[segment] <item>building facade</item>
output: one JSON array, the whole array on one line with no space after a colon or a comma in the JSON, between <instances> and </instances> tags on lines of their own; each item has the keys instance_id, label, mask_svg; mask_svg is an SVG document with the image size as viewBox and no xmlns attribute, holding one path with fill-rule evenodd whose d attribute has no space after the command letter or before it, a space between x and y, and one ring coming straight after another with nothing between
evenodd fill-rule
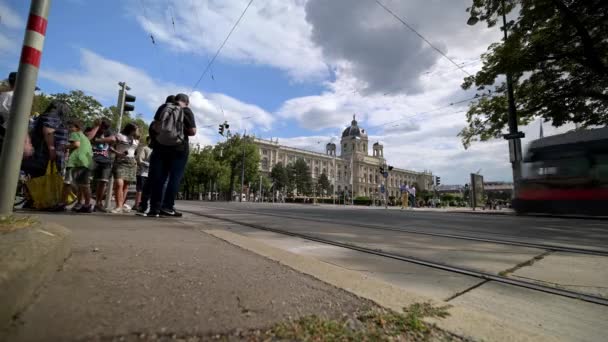
<instances>
[{"instance_id":1,"label":"building facade","mask_svg":"<svg viewBox=\"0 0 608 342\"><path fill-rule=\"evenodd\" d=\"M280 163L286 166L301 158L306 162L311 172L313 180L317 179L321 174L325 173L338 194L352 191L354 197L364 196L373 197L380 194L384 178L379 172L379 168L388 164L384 156L383 144L377 143L372 144L372 155L369 154L369 140L365 129L359 127L354 117L352 123L343 131L340 143L340 155L337 155L337 146L333 143L326 144L326 154L281 145L276 141L255 139L255 143L259 147L260 159L260 168L263 173L269 174L275 164ZM389 174L385 185L389 196L399 196L399 189L402 184L417 184L420 190L431 190L433 183L432 173L412 171L395 167Z\"/></svg>"}]
</instances>

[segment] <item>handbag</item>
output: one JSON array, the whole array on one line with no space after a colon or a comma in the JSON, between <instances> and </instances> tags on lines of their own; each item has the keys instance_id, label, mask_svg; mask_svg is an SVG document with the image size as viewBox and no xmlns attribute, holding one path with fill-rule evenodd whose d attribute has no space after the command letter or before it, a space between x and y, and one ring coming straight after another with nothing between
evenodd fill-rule
<instances>
[{"instance_id":1,"label":"handbag","mask_svg":"<svg viewBox=\"0 0 608 342\"><path fill-rule=\"evenodd\" d=\"M62 177L58 172L57 167L55 162L49 161L47 165L46 172L44 176L33 178L27 181L26 185L32 200L34 208L39 209L48 209L56 206L62 202L64 182ZM76 196L72 193L68 197L68 203L73 202Z\"/></svg>"}]
</instances>

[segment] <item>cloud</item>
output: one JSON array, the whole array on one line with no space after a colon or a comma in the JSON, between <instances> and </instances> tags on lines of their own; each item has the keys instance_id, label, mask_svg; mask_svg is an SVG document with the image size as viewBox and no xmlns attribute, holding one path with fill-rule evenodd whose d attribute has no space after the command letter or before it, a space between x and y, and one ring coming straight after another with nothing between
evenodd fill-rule
<instances>
[{"instance_id":1,"label":"cloud","mask_svg":"<svg viewBox=\"0 0 608 342\"><path fill-rule=\"evenodd\" d=\"M312 40L321 47L325 57L334 62L339 61L346 62L351 72L360 80L366 82L362 90L365 94L403 92L409 94L415 94L426 90L420 78L424 73L434 71L433 67L439 62L443 65L451 65L440 54L373 1L331 0L333 1L311 0L306 3L306 18L313 28ZM485 47L484 43L495 35L479 27L476 33L466 25L467 15L465 10L470 4L470 0L434 1L423 0L397 1L382 0L384 4L428 39L437 48L459 62L467 62L467 56L478 57Z\"/></svg>"},{"instance_id":2,"label":"cloud","mask_svg":"<svg viewBox=\"0 0 608 342\"><path fill-rule=\"evenodd\" d=\"M137 96L136 111L144 113L146 118L151 119L153 113L159 105L163 103L167 95L182 92L188 94L188 88L184 86L153 79L143 70L106 58L86 49L80 49L81 63L79 68L68 70L61 70L45 69L41 70L41 77L51 80L63 86L67 89L79 89L99 99L102 103L113 104L117 95L119 81L128 80L128 85L132 88L131 93ZM215 128L225 120L231 120L233 131L256 128L267 131L272 125L274 119L272 115L257 106L243 102L224 94L195 91L190 96L190 104L195 114L199 133L196 140L201 143L209 143L216 140ZM241 119L245 117L251 117L245 121Z\"/></svg>"},{"instance_id":3,"label":"cloud","mask_svg":"<svg viewBox=\"0 0 608 342\"><path fill-rule=\"evenodd\" d=\"M322 58L320 49L313 44L310 38L311 28L305 19L303 0L270 0L253 2L251 6L221 52L220 58L224 58L241 63L251 63L270 66L286 71L292 78L297 80L322 78L328 76L328 69ZM158 42L165 44L180 53L184 52L209 56L214 54L229 32L249 1L242 0L204 1L180 2L179 6L171 5L166 0L148 0L143 10L138 5L134 10L138 22L144 30L152 34ZM174 26L170 18L173 18Z\"/></svg>"},{"instance_id":4,"label":"cloud","mask_svg":"<svg viewBox=\"0 0 608 342\"><path fill-rule=\"evenodd\" d=\"M17 12L7 5L4 1L0 1L0 26L3 32L0 32L0 55L5 55L17 53L20 51L20 44L17 37L19 30L23 30L25 27L25 22Z\"/></svg>"},{"instance_id":5,"label":"cloud","mask_svg":"<svg viewBox=\"0 0 608 342\"><path fill-rule=\"evenodd\" d=\"M0 1L0 11L1 15L0 20L0 25L4 26L10 29L16 30L17 29L25 29L25 22L17 12L7 5L4 1Z\"/></svg>"}]
</instances>

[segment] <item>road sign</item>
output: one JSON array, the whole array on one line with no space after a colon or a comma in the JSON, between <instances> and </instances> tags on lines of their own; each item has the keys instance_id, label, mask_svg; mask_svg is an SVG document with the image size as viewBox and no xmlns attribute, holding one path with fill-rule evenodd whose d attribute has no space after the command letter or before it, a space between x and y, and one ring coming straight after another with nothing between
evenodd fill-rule
<instances>
[{"instance_id":1,"label":"road sign","mask_svg":"<svg viewBox=\"0 0 608 342\"><path fill-rule=\"evenodd\" d=\"M387 178L389 174L388 172L384 172L383 174L384 178Z\"/></svg>"},{"instance_id":2,"label":"road sign","mask_svg":"<svg viewBox=\"0 0 608 342\"><path fill-rule=\"evenodd\" d=\"M381 190L380 188L381 193L385 193L385 189L384 185L381 185Z\"/></svg>"}]
</instances>

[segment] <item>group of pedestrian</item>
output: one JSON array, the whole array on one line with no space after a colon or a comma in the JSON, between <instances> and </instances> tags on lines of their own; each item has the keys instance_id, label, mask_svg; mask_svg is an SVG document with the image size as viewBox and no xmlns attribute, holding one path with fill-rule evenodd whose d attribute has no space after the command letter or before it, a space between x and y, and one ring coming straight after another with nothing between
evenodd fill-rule
<instances>
[{"instance_id":1,"label":"group of pedestrian","mask_svg":"<svg viewBox=\"0 0 608 342\"><path fill-rule=\"evenodd\" d=\"M408 208L412 208L416 207L416 187L412 185L411 187L407 184L403 183L400 187L401 199L402 206L400 207L403 209Z\"/></svg>"},{"instance_id":2,"label":"group of pedestrian","mask_svg":"<svg viewBox=\"0 0 608 342\"><path fill-rule=\"evenodd\" d=\"M54 211L64 211L72 204L71 210L79 213L106 212L110 199L105 197L112 177L115 206L110 212L118 214L131 212L132 208L127 202L129 185L136 183L135 208L138 215L149 217L170 216L182 216L175 209L175 199L186 165L189 153L189 137L196 134L195 116L189 107L189 97L183 93L167 97L166 102L159 107L149 128L149 135L144 145L140 143L140 128L134 123L128 123L118 132L113 132L109 121L105 119L95 120L91 127L84 127L80 120L73 119L68 104L54 99L42 113L32 118L25 146L21 169L28 179L42 177L47 174L49 164L54 166L63 179L62 200L51 208L44 209ZM12 72L6 89L0 89L0 139L4 134L5 124L10 118L10 104L16 76ZM31 198L24 204L24 208L34 208L35 204ZM96 183L94 194L91 188L91 182ZM76 193L76 200L69 201Z\"/></svg>"}]
</instances>

